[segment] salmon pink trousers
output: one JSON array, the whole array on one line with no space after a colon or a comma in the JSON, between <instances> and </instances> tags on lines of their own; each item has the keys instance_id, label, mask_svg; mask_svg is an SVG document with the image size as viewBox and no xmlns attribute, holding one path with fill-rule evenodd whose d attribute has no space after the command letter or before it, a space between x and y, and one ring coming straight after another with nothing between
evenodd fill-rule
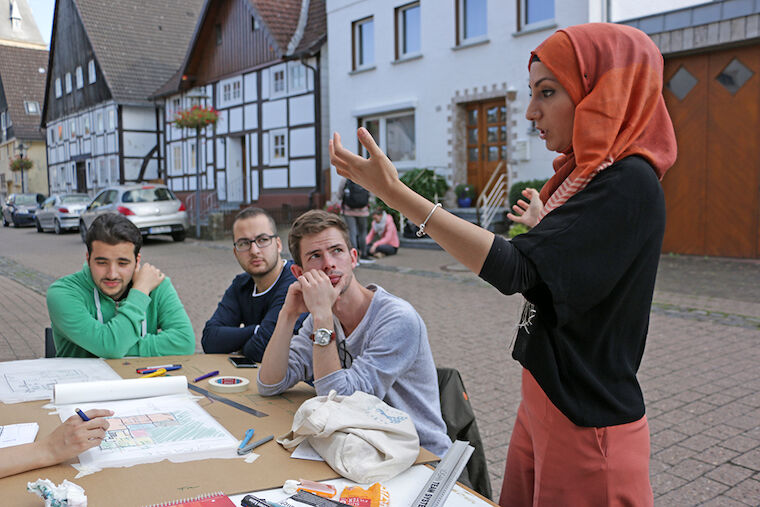
<instances>
[{"instance_id":1,"label":"salmon pink trousers","mask_svg":"<svg viewBox=\"0 0 760 507\"><path fill-rule=\"evenodd\" d=\"M528 370L522 369L522 399L510 441L503 484L499 503L502 507L557 506L653 506L653 497L649 477L650 436L646 416L632 423L598 428L577 426L561 413L548 398Z\"/></svg>"}]
</instances>

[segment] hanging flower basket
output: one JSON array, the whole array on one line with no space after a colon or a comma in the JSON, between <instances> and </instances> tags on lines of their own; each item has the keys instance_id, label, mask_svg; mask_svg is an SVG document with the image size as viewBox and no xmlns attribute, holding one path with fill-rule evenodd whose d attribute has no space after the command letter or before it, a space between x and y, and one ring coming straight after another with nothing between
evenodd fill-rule
<instances>
[{"instance_id":1,"label":"hanging flower basket","mask_svg":"<svg viewBox=\"0 0 760 507\"><path fill-rule=\"evenodd\" d=\"M201 129L217 123L220 114L212 107L203 107L195 104L191 109L178 112L175 116L174 122L177 127L182 128Z\"/></svg>"},{"instance_id":2,"label":"hanging flower basket","mask_svg":"<svg viewBox=\"0 0 760 507\"><path fill-rule=\"evenodd\" d=\"M9 164L10 171L18 171L27 170L31 169L33 165L33 161L28 158L22 158L19 156L14 157Z\"/></svg>"}]
</instances>

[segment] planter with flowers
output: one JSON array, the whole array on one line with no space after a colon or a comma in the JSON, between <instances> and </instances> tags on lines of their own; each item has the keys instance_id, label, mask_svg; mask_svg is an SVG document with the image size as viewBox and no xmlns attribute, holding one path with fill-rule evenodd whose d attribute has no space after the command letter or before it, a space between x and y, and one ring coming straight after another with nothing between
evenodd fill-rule
<instances>
[{"instance_id":1,"label":"planter with flowers","mask_svg":"<svg viewBox=\"0 0 760 507\"><path fill-rule=\"evenodd\" d=\"M177 127L184 128L189 128L199 130L216 124L219 117L219 113L212 106L206 107L195 105L187 110L176 112L174 122Z\"/></svg>"},{"instance_id":2,"label":"planter with flowers","mask_svg":"<svg viewBox=\"0 0 760 507\"><path fill-rule=\"evenodd\" d=\"M19 156L14 157L9 164L10 171L22 171L31 169L33 165L33 161L28 158L23 158Z\"/></svg>"},{"instance_id":3,"label":"planter with flowers","mask_svg":"<svg viewBox=\"0 0 760 507\"><path fill-rule=\"evenodd\" d=\"M469 184L463 183L455 186L455 193L457 197L457 203L460 208L467 208L472 206L473 201L475 198L475 190L473 186Z\"/></svg>"}]
</instances>

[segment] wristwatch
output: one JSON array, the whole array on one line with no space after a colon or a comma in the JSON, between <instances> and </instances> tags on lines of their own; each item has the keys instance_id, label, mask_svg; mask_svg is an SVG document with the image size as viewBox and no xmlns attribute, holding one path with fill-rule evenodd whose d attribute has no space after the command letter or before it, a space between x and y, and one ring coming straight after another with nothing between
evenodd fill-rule
<instances>
[{"instance_id":1,"label":"wristwatch","mask_svg":"<svg viewBox=\"0 0 760 507\"><path fill-rule=\"evenodd\" d=\"M314 331L311 335L311 340L317 345L322 346L326 346L335 339L335 331L324 328L319 328Z\"/></svg>"}]
</instances>

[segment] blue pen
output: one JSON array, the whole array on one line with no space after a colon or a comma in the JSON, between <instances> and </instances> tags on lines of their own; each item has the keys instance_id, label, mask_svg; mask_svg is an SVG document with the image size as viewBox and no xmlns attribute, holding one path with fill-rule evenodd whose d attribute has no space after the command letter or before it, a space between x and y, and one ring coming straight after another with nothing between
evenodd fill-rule
<instances>
[{"instance_id":1,"label":"blue pen","mask_svg":"<svg viewBox=\"0 0 760 507\"><path fill-rule=\"evenodd\" d=\"M79 416L82 420L86 422L90 420L82 410L78 408L76 408L75 411Z\"/></svg>"},{"instance_id":2,"label":"blue pen","mask_svg":"<svg viewBox=\"0 0 760 507\"><path fill-rule=\"evenodd\" d=\"M242 449L246 446L253 436L255 431L254 429L248 429L245 434L243 439L240 444L238 449Z\"/></svg>"}]
</instances>

